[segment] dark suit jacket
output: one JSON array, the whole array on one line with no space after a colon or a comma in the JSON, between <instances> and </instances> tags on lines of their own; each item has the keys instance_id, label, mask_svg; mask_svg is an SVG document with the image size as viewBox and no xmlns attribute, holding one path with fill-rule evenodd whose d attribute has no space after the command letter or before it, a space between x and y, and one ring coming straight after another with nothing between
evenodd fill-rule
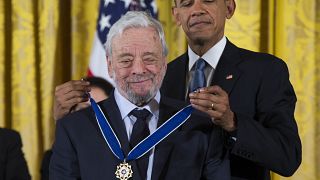
<instances>
[{"instance_id":1,"label":"dark suit jacket","mask_svg":"<svg viewBox=\"0 0 320 180\"><path fill-rule=\"evenodd\" d=\"M269 54L258 53L239 48L227 40L227 44L216 68L211 85L219 85L228 93L231 109L235 114L237 122L237 139L231 151L231 174L234 179L246 179L259 180L270 179L269 169L283 176L289 176L293 174L301 163L301 144L296 123L294 117L294 113L296 98L293 88L289 81L288 69L285 63L281 60ZM186 78L188 70L188 55L184 54L168 64L167 72L162 86L161 93L169 97L184 100L185 96ZM230 75L232 75L231 79L225 78Z\"/></svg>"},{"instance_id":2,"label":"dark suit jacket","mask_svg":"<svg viewBox=\"0 0 320 180\"><path fill-rule=\"evenodd\" d=\"M173 179L177 180L216 179L222 180L226 179L230 179L230 169L228 161L223 161L222 130L212 124L207 118L193 114L187 122L168 137L162 142L156 146L155 151L152 175L153 180ZM102 136L91 107L68 115L57 122L56 137L53 147L53 154L50 165L50 179L55 180L78 179L115 179L115 173L116 167L121 161L114 156L104 140ZM126 155L129 151L129 144L124 123L122 119L113 94L108 99L99 103L117 136ZM183 106L172 100L161 97L158 126L179 110ZM141 180L135 160L130 163L133 169L133 180Z\"/></svg>"},{"instance_id":3,"label":"dark suit jacket","mask_svg":"<svg viewBox=\"0 0 320 180\"><path fill-rule=\"evenodd\" d=\"M52 154L52 150L50 149L46 151L45 152L42 159L41 167L40 172L41 176L41 180L49 180L49 167Z\"/></svg>"},{"instance_id":4,"label":"dark suit jacket","mask_svg":"<svg viewBox=\"0 0 320 180\"><path fill-rule=\"evenodd\" d=\"M21 149L22 148L22 144L20 136L16 131L5 129L0 128L0 180L27 180L31 179L30 175L29 174L26 162L23 153Z\"/></svg>"}]
</instances>

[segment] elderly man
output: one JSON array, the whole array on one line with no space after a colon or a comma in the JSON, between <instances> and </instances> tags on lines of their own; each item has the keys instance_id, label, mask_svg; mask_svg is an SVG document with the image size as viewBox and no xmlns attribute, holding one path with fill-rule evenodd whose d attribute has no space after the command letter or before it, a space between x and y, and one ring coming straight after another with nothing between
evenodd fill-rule
<instances>
[{"instance_id":1,"label":"elderly man","mask_svg":"<svg viewBox=\"0 0 320 180\"><path fill-rule=\"evenodd\" d=\"M230 179L229 161L224 161L223 134L220 128L216 126L206 117L196 112L190 116L192 109L191 105L184 108L184 103L162 96L159 91L167 67L166 60L167 50L163 31L159 22L143 12L129 12L112 26L108 35L108 40L106 45L108 69L109 73L116 83L116 88L108 99L97 104L91 99L92 108L87 108L68 115L57 122L56 138L53 148L53 154L50 166L50 179L56 180L69 179L126 179L132 177L137 180L161 179L188 179L192 180L199 179Z\"/></svg>"}]
</instances>

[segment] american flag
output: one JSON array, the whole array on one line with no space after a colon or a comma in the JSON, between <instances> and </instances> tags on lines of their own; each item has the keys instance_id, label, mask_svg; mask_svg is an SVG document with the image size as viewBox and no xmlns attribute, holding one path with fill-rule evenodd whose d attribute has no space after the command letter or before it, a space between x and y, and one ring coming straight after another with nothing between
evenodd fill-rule
<instances>
[{"instance_id":1,"label":"american flag","mask_svg":"<svg viewBox=\"0 0 320 180\"><path fill-rule=\"evenodd\" d=\"M99 13L93 47L90 59L89 69L88 72L88 76L96 76L104 78L113 84L112 80L109 76L107 72L107 67L105 50L103 45L105 44L108 32L113 23L114 23L124 14L128 11L131 10L146 11L150 12L153 17L157 17L157 8L155 0L101 0L100 2Z\"/></svg>"}]
</instances>

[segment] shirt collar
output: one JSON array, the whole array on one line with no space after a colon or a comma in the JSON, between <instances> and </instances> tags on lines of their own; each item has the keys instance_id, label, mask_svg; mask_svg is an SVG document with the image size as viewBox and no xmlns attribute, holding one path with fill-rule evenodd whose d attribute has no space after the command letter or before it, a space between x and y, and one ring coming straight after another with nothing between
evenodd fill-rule
<instances>
[{"instance_id":1,"label":"shirt collar","mask_svg":"<svg viewBox=\"0 0 320 180\"><path fill-rule=\"evenodd\" d=\"M216 69L216 67L222 54L227 42L225 35L223 38L206 52L201 58L205 60L212 68ZM191 70L196 61L200 58L196 53L192 51L192 50L189 45L188 47L189 65L189 71Z\"/></svg>"},{"instance_id":2,"label":"shirt collar","mask_svg":"<svg viewBox=\"0 0 320 180\"><path fill-rule=\"evenodd\" d=\"M152 115L156 115L158 110L159 110L159 106L160 98L161 96L159 91L157 92L155 97L146 105L142 107L138 107L134 104L121 95L117 88L115 88L114 94L115 100L119 108L122 119L123 119L128 116L131 111L136 108L141 109L145 108L145 109L149 110L152 114Z\"/></svg>"}]
</instances>

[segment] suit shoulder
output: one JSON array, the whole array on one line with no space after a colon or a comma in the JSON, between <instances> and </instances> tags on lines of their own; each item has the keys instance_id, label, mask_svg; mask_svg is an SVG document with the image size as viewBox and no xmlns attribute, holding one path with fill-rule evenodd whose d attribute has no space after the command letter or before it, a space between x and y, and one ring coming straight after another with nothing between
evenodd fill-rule
<instances>
[{"instance_id":1,"label":"suit shoulder","mask_svg":"<svg viewBox=\"0 0 320 180\"><path fill-rule=\"evenodd\" d=\"M1 128L0 129L0 137L6 140L11 141L20 141L21 137L20 139L20 134L16 131L11 129Z\"/></svg>"},{"instance_id":2,"label":"suit shoulder","mask_svg":"<svg viewBox=\"0 0 320 180\"><path fill-rule=\"evenodd\" d=\"M75 112L68 114L59 120L58 120L57 124L64 126L78 126L81 124L86 124L93 119L95 119L95 114L91 106L88 107ZM103 110L103 104L110 101L109 98L107 99L97 103Z\"/></svg>"},{"instance_id":3,"label":"suit shoulder","mask_svg":"<svg viewBox=\"0 0 320 180\"><path fill-rule=\"evenodd\" d=\"M185 53L183 54L178 57L174 59L169 63L168 64L168 69L173 69L178 66L181 66L185 64L187 59L188 59L187 53Z\"/></svg>"},{"instance_id":4,"label":"suit shoulder","mask_svg":"<svg viewBox=\"0 0 320 180\"><path fill-rule=\"evenodd\" d=\"M250 60L257 61L260 63L269 63L274 64L285 65L286 63L281 59L271 54L261 52L257 52L253 51L247 49L239 48L239 53L242 58L246 60Z\"/></svg>"},{"instance_id":5,"label":"suit shoulder","mask_svg":"<svg viewBox=\"0 0 320 180\"><path fill-rule=\"evenodd\" d=\"M7 150L11 151L13 149L21 148L22 146L22 141L19 133L16 131L9 129L3 128L1 129L0 130L0 142L2 145L0 149L0 151Z\"/></svg>"},{"instance_id":6,"label":"suit shoulder","mask_svg":"<svg viewBox=\"0 0 320 180\"><path fill-rule=\"evenodd\" d=\"M259 52L256 52L241 48L239 48L239 54L244 63L243 64L243 65L247 65L250 67L255 67L256 70L261 72L265 72L271 70L275 72L280 71L288 71L288 68L286 62L281 59L271 54Z\"/></svg>"},{"instance_id":7,"label":"suit shoulder","mask_svg":"<svg viewBox=\"0 0 320 180\"><path fill-rule=\"evenodd\" d=\"M93 116L93 112L91 106L88 107L75 112L68 114L62 118L57 121L57 125L59 123L60 125L67 126L74 125L80 123Z\"/></svg>"}]
</instances>

